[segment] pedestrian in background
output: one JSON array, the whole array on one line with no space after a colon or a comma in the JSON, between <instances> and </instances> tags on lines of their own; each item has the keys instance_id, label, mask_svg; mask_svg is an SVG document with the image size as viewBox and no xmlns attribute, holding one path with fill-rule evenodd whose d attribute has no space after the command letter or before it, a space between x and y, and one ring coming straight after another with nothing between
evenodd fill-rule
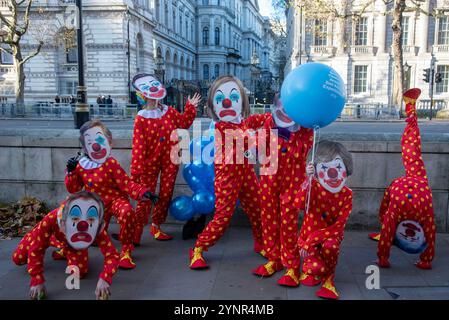
<instances>
[{"instance_id":1,"label":"pedestrian in background","mask_svg":"<svg viewBox=\"0 0 449 320\"><path fill-rule=\"evenodd\" d=\"M112 115L113 114L112 109L113 100L112 99L110 95L109 95L107 99L106 98L107 113L108 115Z\"/></svg>"}]
</instances>

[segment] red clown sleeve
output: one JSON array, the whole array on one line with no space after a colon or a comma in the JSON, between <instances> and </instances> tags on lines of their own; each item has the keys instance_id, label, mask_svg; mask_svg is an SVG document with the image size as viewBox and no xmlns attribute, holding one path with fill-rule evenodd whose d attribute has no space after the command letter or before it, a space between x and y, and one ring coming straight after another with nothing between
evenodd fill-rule
<instances>
[{"instance_id":1,"label":"red clown sleeve","mask_svg":"<svg viewBox=\"0 0 449 320\"><path fill-rule=\"evenodd\" d=\"M256 130L264 126L264 124L267 120L271 118L271 113L266 113L262 114L255 114L250 116L244 121L247 127L250 129Z\"/></svg>"},{"instance_id":2,"label":"red clown sleeve","mask_svg":"<svg viewBox=\"0 0 449 320\"><path fill-rule=\"evenodd\" d=\"M78 172L78 165L77 168L73 171L66 174L65 179L65 184L66 188L69 193L74 193L78 192L82 190L84 186L83 182Z\"/></svg>"},{"instance_id":3,"label":"red clown sleeve","mask_svg":"<svg viewBox=\"0 0 449 320\"><path fill-rule=\"evenodd\" d=\"M30 245L28 257L28 263L27 270L31 277L30 286L34 286L45 283L44 272L44 258L46 250L50 244L50 239L53 233L52 231L53 227L57 224L57 220L56 216L59 209L55 209L43 218L32 232L34 233L32 235L33 239Z\"/></svg>"},{"instance_id":4,"label":"red clown sleeve","mask_svg":"<svg viewBox=\"0 0 449 320\"><path fill-rule=\"evenodd\" d=\"M416 100L418 99L421 92L419 89L411 89L404 93L404 101L406 102L407 124L402 136L401 146L402 144L402 158L404 167L406 172L406 176L411 177L418 177L427 179L427 175L423 159L422 158L420 132L417 119L416 108Z\"/></svg>"},{"instance_id":5,"label":"red clown sleeve","mask_svg":"<svg viewBox=\"0 0 449 320\"><path fill-rule=\"evenodd\" d=\"M342 201L341 205L336 203L337 210L339 210L338 215L334 223L328 227L323 229L318 230L310 234L306 241L305 240L304 249L307 250L310 246L314 246L321 243L325 240L329 238L333 238L337 237L342 239L344 234L344 229L349 216L352 210L352 191L346 188L346 193L349 193ZM341 192L345 190L344 188ZM335 201L339 201L338 199Z\"/></svg>"},{"instance_id":6,"label":"red clown sleeve","mask_svg":"<svg viewBox=\"0 0 449 320\"><path fill-rule=\"evenodd\" d=\"M131 175L135 181L139 181L137 178L144 173L144 164L147 158L147 139L145 134L145 130L143 125L144 123L144 117L137 116L134 123L134 128L132 146L131 167Z\"/></svg>"},{"instance_id":7,"label":"red clown sleeve","mask_svg":"<svg viewBox=\"0 0 449 320\"><path fill-rule=\"evenodd\" d=\"M119 255L110 238L104 229L97 237L97 242L104 257L104 265L103 270L100 275L100 278L107 282L110 286L112 283L112 276L116 273L119 261Z\"/></svg>"},{"instance_id":8,"label":"red clown sleeve","mask_svg":"<svg viewBox=\"0 0 449 320\"><path fill-rule=\"evenodd\" d=\"M143 195L148 189L140 184L135 182L129 177L125 171L120 165L116 159L111 159L111 169L113 173L114 179L116 183L120 190L127 193L132 199L137 200L141 200Z\"/></svg>"},{"instance_id":9,"label":"red clown sleeve","mask_svg":"<svg viewBox=\"0 0 449 320\"><path fill-rule=\"evenodd\" d=\"M182 114L175 110L175 115L177 124L177 128L184 129L186 129L190 128L196 116L197 111L194 105L187 101L185 107L184 113L182 113Z\"/></svg>"}]
</instances>

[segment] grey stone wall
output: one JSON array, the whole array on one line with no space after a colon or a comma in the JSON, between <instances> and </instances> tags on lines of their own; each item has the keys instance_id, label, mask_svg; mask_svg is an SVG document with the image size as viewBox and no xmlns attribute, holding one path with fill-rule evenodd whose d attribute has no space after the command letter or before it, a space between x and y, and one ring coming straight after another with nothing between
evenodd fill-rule
<instances>
[{"instance_id":1,"label":"grey stone wall","mask_svg":"<svg viewBox=\"0 0 449 320\"><path fill-rule=\"evenodd\" d=\"M80 149L76 130L27 130L25 134L22 130L0 130L0 201L7 202L15 201L26 195L38 197L43 200L51 207L55 206L68 195L63 184L66 159L75 155ZM394 178L403 174L400 144L401 134L323 134L322 139L331 139L342 142L354 155L354 175L350 178L349 185L354 191L354 207L348 227L360 229L375 229L378 225L377 216L384 189ZM437 224L439 232L449 232L448 220L449 216L449 134L423 134L423 153L434 197L434 204ZM113 130L114 139L113 154L120 162L125 169L129 171L132 131ZM175 195L192 193L179 173L177 180ZM247 218L239 211L233 220L233 224L247 224Z\"/></svg>"}]
</instances>

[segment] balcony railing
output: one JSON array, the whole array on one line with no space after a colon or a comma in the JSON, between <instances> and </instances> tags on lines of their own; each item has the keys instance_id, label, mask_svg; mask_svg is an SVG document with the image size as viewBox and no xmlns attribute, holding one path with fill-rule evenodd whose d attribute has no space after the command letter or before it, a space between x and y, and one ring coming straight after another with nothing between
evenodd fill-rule
<instances>
[{"instance_id":1,"label":"balcony railing","mask_svg":"<svg viewBox=\"0 0 449 320\"><path fill-rule=\"evenodd\" d=\"M11 0L0 0L0 8L3 7L8 7L8 5L10 1Z\"/></svg>"},{"instance_id":2,"label":"balcony railing","mask_svg":"<svg viewBox=\"0 0 449 320\"><path fill-rule=\"evenodd\" d=\"M355 46L351 46L351 54L354 55L374 55L375 53L375 48L374 46L356 45Z\"/></svg>"},{"instance_id":3,"label":"balcony railing","mask_svg":"<svg viewBox=\"0 0 449 320\"><path fill-rule=\"evenodd\" d=\"M410 45L404 45L402 48L403 53L406 54L411 54L416 56L417 55L419 51L419 47Z\"/></svg>"},{"instance_id":4,"label":"balcony railing","mask_svg":"<svg viewBox=\"0 0 449 320\"><path fill-rule=\"evenodd\" d=\"M311 46L311 55L318 56L326 56L330 57L334 56L336 47L330 46Z\"/></svg>"},{"instance_id":5,"label":"balcony railing","mask_svg":"<svg viewBox=\"0 0 449 320\"><path fill-rule=\"evenodd\" d=\"M433 47L433 51L434 55L436 53L449 53L449 45L434 45Z\"/></svg>"},{"instance_id":6,"label":"balcony railing","mask_svg":"<svg viewBox=\"0 0 449 320\"><path fill-rule=\"evenodd\" d=\"M76 64L71 63L67 63L65 64L61 64L61 68L63 72L77 72L78 70L78 64L74 63Z\"/></svg>"}]
</instances>

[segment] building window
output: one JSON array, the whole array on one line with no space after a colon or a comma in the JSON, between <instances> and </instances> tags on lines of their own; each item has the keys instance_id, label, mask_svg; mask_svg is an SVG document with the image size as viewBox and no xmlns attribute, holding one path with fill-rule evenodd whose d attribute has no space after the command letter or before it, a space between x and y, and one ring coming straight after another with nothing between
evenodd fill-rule
<instances>
[{"instance_id":1,"label":"building window","mask_svg":"<svg viewBox=\"0 0 449 320\"><path fill-rule=\"evenodd\" d=\"M188 23L188 19L186 16L185 27L185 36L187 40L189 33Z\"/></svg>"},{"instance_id":2,"label":"building window","mask_svg":"<svg viewBox=\"0 0 449 320\"><path fill-rule=\"evenodd\" d=\"M209 0L202 0L202 4L205 5L209 5Z\"/></svg>"},{"instance_id":3,"label":"building window","mask_svg":"<svg viewBox=\"0 0 449 320\"><path fill-rule=\"evenodd\" d=\"M438 34L438 44L441 45L448 45L449 43L449 18L448 16L444 16L439 19Z\"/></svg>"},{"instance_id":4,"label":"building window","mask_svg":"<svg viewBox=\"0 0 449 320\"><path fill-rule=\"evenodd\" d=\"M355 66L354 73L354 92L355 94L362 93L366 93L368 88L367 87L368 70L368 66L364 65L357 65L359 66Z\"/></svg>"},{"instance_id":5,"label":"building window","mask_svg":"<svg viewBox=\"0 0 449 320\"><path fill-rule=\"evenodd\" d=\"M204 27L203 30L203 45L209 45L209 29L208 27Z\"/></svg>"},{"instance_id":6,"label":"building window","mask_svg":"<svg viewBox=\"0 0 449 320\"><path fill-rule=\"evenodd\" d=\"M159 9L160 11L160 5L159 0L155 0L155 8L156 18L159 22L160 14Z\"/></svg>"},{"instance_id":7,"label":"building window","mask_svg":"<svg viewBox=\"0 0 449 320\"><path fill-rule=\"evenodd\" d=\"M355 45L360 46L366 46L368 43L368 20L366 17L362 17L357 20L355 27Z\"/></svg>"},{"instance_id":8,"label":"building window","mask_svg":"<svg viewBox=\"0 0 449 320\"><path fill-rule=\"evenodd\" d=\"M326 46L327 44L327 21L323 20L320 20L316 19L314 25L314 45L317 46Z\"/></svg>"},{"instance_id":9,"label":"building window","mask_svg":"<svg viewBox=\"0 0 449 320\"><path fill-rule=\"evenodd\" d=\"M175 10L173 10L172 19L172 28L175 33L176 31L176 14Z\"/></svg>"},{"instance_id":10,"label":"building window","mask_svg":"<svg viewBox=\"0 0 449 320\"><path fill-rule=\"evenodd\" d=\"M164 10L164 17L165 25L168 29L168 7L167 3L165 3Z\"/></svg>"},{"instance_id":11,"label":"building window","mask_svg":"<svg viewBox=\"0 0 449 320\"><path fill-rule=\"evenodd\" d=\"M409 43L409 24L410 18L408 17L403 17L402 25L403 35L402 44L403 46L407 46Z\"/></svg>"},{"instance_id":12,"label":"building window","mask_svg":"<svg viewBox=\"0 0 449 320\"><path fill-rule=\"evenodd\" d=\"M72 48L70 49L69 49L66 55L67 64L68 63L77 63L78 61L78 55L77 48Z\"/></svg>"},{"instance_id":13,"label":"building window","mask_svg":"<svg viewBox=\"0 0 449 320\"><path fill-rule=\"evenodd\" d=\"M215 45L218 45L216 46L220 45L220 28L216 27L215 30Z\"/></svg>"},{"instance_id":14,"label":"building window","mask_svg":"<svg viewBox=\"0 0 449 320\"><path fill-rule=\"evenodd\" d=\"M3 65L13 65L14 63L13 56L10 54L2 50L1 52L0 50L0 56L1 60L0 63Z\"/></svg>"},{"instance_id":15,"label":"building window","mask_svg":"<svg viewBox=\"0 0 449 320\"><path fill-rule=\"evenodd\" d=\"M437 73L443 74L442 75L442 82L436 84L436 92L439 93L447 93L449 88L448 89L449 79L449 65L441 65L437 66Z\"/></svg>"},{"instance_id":16,"label":"building window","mask_svg":"<svg viewBox=\"0 0 449 320\"><path fill-rule=\"evenodd\" d=\"M182 13L180 13L179 16L179 32L182 37L184 33L183 30L183 20Z\"/></svg>"},{"instance_id":17,"label":"building window","mask_svg":"<svg viewBox=\"0 0 449 320\"><path fill-rule=\"evenodd\" d=\"M209 75L209 65L205 64L204 66L203 64L203 80L209 80L210 76Z\"/></svg>"},{"instance_id":18,"label":"building window","mask_svg":"<svg viewBox=\"0 0 449 320\"><path fill-rule=\"evenodd\" d=\"M217 63L214 68L214 79L217 79L219 77L220 73L220 67Z\"/></svg>"},{"instance_id":19,"label":"building window","mask_svg":"<svg viewBox=\"0 0 449 320\"><path fill-rule=\"evenodd\" d=\"M78 83L77 81L62 81L60 85L60 94L63 95L76 95Z\"/></svg>"}]
</instances>

